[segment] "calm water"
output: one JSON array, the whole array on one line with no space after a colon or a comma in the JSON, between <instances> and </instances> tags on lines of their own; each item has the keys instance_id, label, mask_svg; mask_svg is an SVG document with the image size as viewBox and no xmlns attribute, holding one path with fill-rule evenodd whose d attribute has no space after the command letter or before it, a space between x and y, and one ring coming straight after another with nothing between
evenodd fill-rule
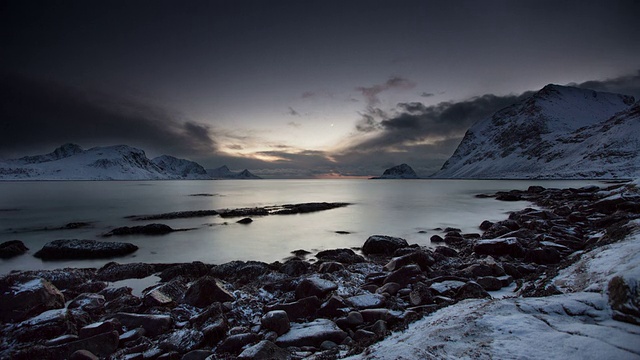
<instances>
[{"instance_id":1,"label":"calm water","mask_svg":"<svg viewBox=\"0 0 640 360\"><path fill-rule=\"evenodd\" d=\"M124 241L136 244L140 249L132 255L113 259L119 262L188 262L196 260L216 264L234 260L258 260L270 262L287 258L293 250L302 249L313 251L332 248L361 246L369 235L379 234L403 237L410 243L430 245L429 236L441 233L433 228L457 227L466 232L479 232L477 226L484 220L503 220L507 213L531 205L525 202L502 202L491 199L477 199L474 195L502 190L523 189L535 184L547 187L577 187L599 183L584 181L570 181L382 180L238 180L232 181L58 182L0 182L0 242L15 239L22 240L30 249L28 254L9 260L0 260L0 274L19 269L46 269L66 267L98 267L111 260L63 261L41 261L31 255L47 242L57 239L97 239L114 227L140 225L151 222L134 222L123 218L128 215L151 214L177 211L234 208L310 202L350 202L353 206L309 214L254 217L254 222L248 225L235 224L236 219L213 217L156 221L178 228L189 228L193 230L158 236L111 237L107 241ZM41 230L80 221L93 223L91 228L71 230ZM335 231L346 231L351 233L342 236ZM194 194L209 194L214 196L190 196Z\"/></svg>"}]
</instances>

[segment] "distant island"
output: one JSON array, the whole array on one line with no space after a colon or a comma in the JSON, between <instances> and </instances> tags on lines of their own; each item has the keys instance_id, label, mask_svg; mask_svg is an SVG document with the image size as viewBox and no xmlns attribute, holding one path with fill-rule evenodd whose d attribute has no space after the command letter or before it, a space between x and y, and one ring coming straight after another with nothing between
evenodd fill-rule
<instances>
[{"instance_id":1,"label":"distant island","mask_svg":"<svg viewBox=\"0 0 640 360\"><path fill-rule=\"evenodd\" d=\"M408 165L403 163L403 164L395 166L385 170L382 176L370 178L373 179L418 179L419 177L412 168Z\"/></svg>"},{"instance_id":2,"label":"distant island","mask_svg":"<svg viewBox=\"0 0 640 360\"><path fill-rule=\"evenodd\" d=\"M261 179L245 169L238 173L231 172L226 166L207 171L201 165L196 162L167 155L163 155L152 159L148 158L143 150L125 145L119 145L103 147L96 147L85 150L77 144L68 143L56 148L53 152L43 155L27 156L12 160L0 161L0 180L175 180L179 179L196 180L219 179Z\"/></svg>"}]
</instances>

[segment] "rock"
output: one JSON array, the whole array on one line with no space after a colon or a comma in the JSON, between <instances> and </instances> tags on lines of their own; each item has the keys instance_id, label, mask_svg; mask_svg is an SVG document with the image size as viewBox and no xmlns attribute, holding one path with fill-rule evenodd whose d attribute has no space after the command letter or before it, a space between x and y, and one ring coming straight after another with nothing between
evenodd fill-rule
<instances>
[{"instance_id":1,"label":"rock","mask_svg":"<svg viewBox=\"0 0 640 360\"><path fill-rule=\"evenodd\" d=\"M394 317L388 309L384 308L378 308L376 309L365 309L360 311L360 315L361 314L365 323L370 324L374 323L379 320L390 321Z\"/></svg>"},{"instance_id":2,"label":"rock","mask_svg":"<svg viewBox=\"0 0 640 360\"><path fill-rule=\"evenodd\" d=\"M353 339L358 342L360 342L364 344L369 344L373 342L377 336L374 332L362 329L358 329L354 334Z\"/></svg>"},{"instance_id":3,"label":"rock","mask_svg":"<svg viewBox=\"0 0 640 360\"><path fill-rule=\"evenodd\" d=\"M121 334L119 338L119 342L120 344L124 344L131 341L134 341L145 335L146 331L142 328L135 328L137 329L130 330Z\"/></svg>"},{"instance_id":4,"label":"rock","mask_svg":"<svg viewBox=\"0 0 640 360\"><path fill-rule=\"evenodd\" d=\"M45 342L45 346L54 346L63 344L78 340L80 338L76 335L70 334L67 334L48 340Z\"/></svg>"},{"instance_id":5,"label":"rock","mask_svg":"<svg viewBox=\"0 0 640 360\"><path fill-rule=\"evenodd\" d=\"M135 263L121 264L114 262L110 262L106 264L96 272L96 279L104 281L113 282L128 279L141 279L149 276L156 272L155 266L151 264L141 263Z\"/></svg>"},{"instance_id":6,"label":"rock","mask_svg":"<svg viewBox=\"0 0 640 360\"><path fill-rule=\"evenodd\" d=\"M241 220L236 221L236 223L243 224L249 224L253 222L253 220L252 219L247 217L248 218L239 219Z\"/></svg>"},{"instance_id":7,"label":"rock","mask_svg":"<svg viewBox=\"0 0 640 360\"><path fill-rule=\"evenodd\" d=\"M477 277L476 281L484 290L489 291L495 291L500 290L503 286L503 282L499 279L497 277L489 276L485 276L481 277Z\"/></svg>"},{"instance_id":8,"label":"rock","mask_svg":"<svg viewBox=\"0 0 640 360\"><path fill-rule=\"evenodd\" d=\"M98 335L116 330L113 321L100 321L102 322L93 323L85 326L79 329L78 334L79 338L89 338Z\"/></svg>"},{"instance_id":9,"label":"rock","mask_svg":"<svg viewBox=\"0 0 640 360\"><path fill-rule=\"evenodd\" d=\"M297 301L289 303L278 304L265 307L265 311L269 312L275 310L282 310L286 312L290 320L303 320L309 318L315 317L317 311L321 304L321 302L315 295L310 297L301 299Z\"/></svg>"},{"instance_id":10,"label":"rock","mask_svg":"<svg viewBox=\"0 0 640 360\"><path fill-rule=\"evenodd\" d=\"M332 261L321 263L318 271L321 273L332 273L345 270L345 269L344 265L338 262Z\"/></svg>"},{"instance_id":11,"label":"rock","mask_svg":"<svg viewBox=\"0 0 640 360\"><path fill-rule=\"evenodd\" d=\"M24 254L25 252L29 250L22 241L18 240L9 240L11 241L4 242L0 244L0 257L5 259L10 258Z\"/></svg>"},{"instance_id":12,"label":"rock","mask_svg":"<svg viewBox=\"0 0 640 360\"><path fill-rule=\"evenodd\" d=\"M76 350L69 358L69 360L99 360L99 357L87 350Z\"/></svg>"},{"instance_id":13,"label":"rock","mask_svg":"<svg viewBox=\"0 0 640 360\"><path fill-rule=\"evenodd\" d=\"M273 343L267 340L263 340L259 342L259 343L248 348L238 355L238 359L257 360L288 360L292 358L289 352L279 347Z\"/></svg>"},{"instance_id":14,"label":"rock","mask_svg":"<svg viewBox=\"0 0 640 360\"><path fill-rule=\"evenodd\" d=\"M491 298L490 294L489 294L477 283L473 281L469 281L461 287L458 290L455 296L456 299L460 300L472 298Z\"/></svg>"},{"instance_id":15,"label":"rock","mask_svg":"<svg viewBox=\"0 0 640 360\"><path fill-rule=\"evenodd\" d=\"M265 274L270 271L269 265L263 262L255 261L234 261L223 264L213 267L210 272L211 276L228 281L232 281L241 284L245 284L257 280L260 276Z\"/></svg>"},{"instance_id":16,"label":"rock","mask_svg":"<svg viewBox=\"0 0 640 360\"><path fill-rule=\"evenodd\" d=\"M165 351L174 351L182 354L196 349L201 346L203 339L203 333L197 329L189 328L184 328L175 330L168 334L163 335L158 342L159 348Z\"/></svg>"},{"instance_id":17,"label":"rock","mask_svg":"<svg viewBox=\"0 0 640 360\"><path fill-rule=\"evenodd\" d=\"M174 307L183 298L187 288L182 283L175 281L173 281L168 283L158 286L148 291L143 294L143 301L146 306L151 307Z\"/></svg>"},{"instance_id":18,"label":"rock","mask_svg":"<svg viewBox=\"0 0 640 360\"><path fill-rule=\"evenodd\" d=\"M71 355L80 350L86 350L98 357L104 358L114 353L118 347L119 335L117 331L113 331L111 332L105 333L64 344L48 348L48 352L56 357L63 358L69 358Z\"/></svg>"},{"instance_id":19,"label":"rock","mask_svg":"<svg viewBox=\"0 0 640 360\"><path fill-rule=\"evenodd\" d=\"M348 264L361 263L366 261L362 256L358 255L351 249L341 248L343 249L334 249L321 251L317 253L316 258L321 261L333 261L338 262L344 264Z\"/></svg>"},{"instance_id":20,"label":"rock","mask_svg":"<svg viewBox=\"0 0 640 360\"><path fill-rule=\"evenodd\" d=\"M346 323L351 327L358 326L364 323L364 319L361 313L357 311L351 311L347 316L345 319Z\"/></svg>"},{"instance_id":21,"label":"rock","mask_svg":"<svg viewBox=\"0 0 640 360\"><path fill-rule=\"evenodd\" d=\"M195 261L190 263L179 264L168 268L163 270L159 275L162 281L166 282L171 280L179 276L189 279L193 280L203 276L207 274L211 270L211 266L206 265L199 261Z\"/></svg>"},{"instance_id":22,"label":"rock","mask_svg":"<svg viewBox=\"0 0 640 360\"><path fill-rule=\"evenodd\" d=\"M485 231L486 231L491 228L494 224L493 222L486 220L485 220L479 225L480 230Z\"/></svg>"},{"instance_id":23,"label":"rock","mask_svg":"<svg viewBox=\"0 0 640 360\"><path fill-rule=\"evenodd\" d=\"M358 309L376 308L383 307L386 301L385 297L379 294L364 294L350 297L345 299L345 302L351 306Z\"/></svg>"},{"instance_id":24,"label":"rock","mask_svg":"<svg viewBox=\"0 0 640 360\"><path fill-rule=\"evenodd\" d=\"M184 354L180 360L205 360L212 355L213 355L213 352L209 350L192 350L185 354Z\"/></svg>"},{"instance_id":25,"label":"rock","mask_svg":"<svg viewBox=\"0 0 640 360\"><path fill-rule=\"evenodd\" d=\"M412 290L409 296L409 301L411 305L416 306L428 304L434 304L433 296L434 297L433 291L429 287L422 283L415 283Z\"/></svg>"},{"instance_id":26,"label":"rock","mask_svg":"<svg viewBox=\"0 0 640 360\"><path fill-rule=\"evenodd\" d=\"M485 261L487 262L476 263L465 268L460 270L459 274L464 277L471 278L475 278L483 276L501 276L505 275L505 271L501 266L494 262L490 261Z\"/></svg>"},{"instance_id":27,"label":"rock","mask_svg":"<svg viewBox=\"0 0 640 360\"><path fill-rule=\"evenodd\" d=\"M474 244L473 251L478 254L497 256L508 255L519 258L524 256L524 250L516 238L511 237L509 238L489 239L479 240Z\"/></svg>"},{"instance_id":28,"label":"rock","mask_svg":"<svg viewBox=\"0 0 640 360\"><path fill-rule=\"evenodd\" d=\"M3 322L21 321L34 316L38 315L47 310L63 308L65 303L63 294L51 283L41 278L31 277L17 277L8 276L0 279L0 320Z\"/></svg>"},{"instance_id":29,"label":"rock","mask_svg":"<svg viewBox=\"0 0 640 360\"><path fill-rule=\"evenodd\" d=\"M245 333L239 334L231 335L225 339L219 344L217 348L217 352L221 353L238 354L242 351L242 348L248 345L256 343L260 341L261 339L259 335L251 333Z\"/></svg>"},{"instance_id":30,"label":"rock","mask_svg":"<svg viewBox=\"0 0 640 360\"><path fill-rule=\"evenodd\" d=\"M550 247L540 247L528 250L525 255L524 261L543 265L546 264L558 264L561 260L561 256L559 252L555 249Z\"/></svg>"},{"instance_id":31,"label":"rock","mask_svg":"<svg viewBox=\"0 0 640 360\"><path fill-rule=\"evenodd\" d=\"M370 328L369 326L369 330L373 331L376 335L382 337L386 335L388 331L387 325L386 321L382 320L377 320Z\"/></svg>"},{"instance_id":32,"label":"rock","mask_svg":"<svg viewBox=\"0 0 640 360\"><path fill-rule=\"evenodd\" d=\"M390 262L386 264L384 268L389 271L393 271L398 269L406 265L413 264L417 264L424 271L430 271L429 267L435 263L435 261L432 256L427 253L423 251L419 250L402 256L393 258Z\"/></svg>"},{"instance_id":33,"label":"rock","mask_svg":"<svg viewBox=\"0 0 640 360\"><path fill-rule=\"evenodd\" d=\"M379 177L374 177L370 179L418 179L419 177L411 167L404 163L399 165L389 168L384 171L383 175Z\"/></svg>"},{"instance_id":34,"label":"rock","mask_svg":"<svg viewBox=\"0 0 640 360\"><path fill-rule=\"evenodd\" d=\"M382 235L373 235L368 238L363 245L362 250L365 255L378 254L385 254L390 255L396 250L403 247L408 247L409 245L406 240L400 238Z\"/></svg>"},{"instance_id":35,"label":"rock","mask_svg":"<svg viewBox=\"0 0 640 360\"><path fill-rule=\"evenodd\" d=\"M295 347L310 346L318 347L325 341L332 341L336 343L341 343L348 335L347 333L338 328L336 324L330 320L326 319L317 319L307 323L293 323L289 332L277 338L276 343L279 347L297 346Z\"/></svg>"},{"instance_id":36,"label":"rock","mask_svg":"<svg viewBox=\"0 0 640 360\"><path fill-rule=\"evenodd\" d=\"M261 319L261 323L263 328L274 331L279 335L281 335L289 331L290 327L290 322L287 313L283 310L275 310L266 313Z\"/></svg>"},{"instance_id":37,"label":"rock","mask_svg":"<svg viewBox=\"0 0 640 360\"><path fill-rule=\"evenodd\" d=\"M444 242L444 239L439 235L434 235L430 237L430 241L433 243L440 243Z\"/></svg>"},{"instance_id":38,"label":"rock","mask_svg":"<svg viewBox=\"0 0 640 360\"><path fill-rule=\"evenodd\" d=\"M229 292L223 288L222 283L218 279L208 276L204 276L192 283L185 294L184 299L187 304L201 308L205 308L215 302L226 302L235 300L234 296Z\"/></svg>"},{"instance_id":39,"label":"rock","mask_svg":"<svg viewBox=\"0 0 640 360\"><path fill-rule=\"evenodd\" d=\"M333 295L331 298L321 305L318 311L318 315L323 317L332 318L344 315L346 313L344 309L348 307L346 303L343 298L337 295Z\"/></svg>"},{"instance_id":40,"label":"rock","mask_svg":"<svg viewBox=\"0 0 640 360\"><path fill-rule=\"evenodd\" d=\"M298 285L295 290L295 295L296 299L300 299L305 298L312 296L316 296L319 298L323 298L332 291L337 290L338 286L334 282L320 278L316 276L312 276L301 281Z\"/></svg>"},{"instance_id":41,"label":"rock","mask_svg":"<svg viewBox=\"0 0 640 360\"><path fill-rule=\"evenodd\" d=\"M104 235L106 237L113 236L136 235L162 235L176 231L179 231L174 229L167 225L163 224L153 223L154 224L143 225L145 226L122 227L116 228L112 230Z\"/></svg>"},{"instance_id":42,"label":"rock","mask_svg":"<svg viewBox=\"0 0 640 360\"><path fill-rule=\"evenodd\" d=\"M164 333L173 326L173 321L170 315L141 314L127 313L117 313L113 317L121 322L120 323L128 329L135 329L141 327L143 328L148 336L153 337Z\"/></svg>"},{"instance_id":43,"label":"rock","mask_svg":"<svg viewBox=\"0 0 640 360\"><path fill-rule=\"evenodd\" d=\"M76 328L72 318L65 309L55 309L43 312L36 316L22 322L18 326L13 328L12 334L15 339L24 342L31 342L41 340L46 340L58 337L64 334L75 333Z\"/></svg>"},{"instance_id":44,"label":"rock","mask_svg":"<svg viewBox=\"0 0 640 360\"><path fill-rule=\"evenodd\" d=\"M456 280L444 280L446 281L436 282L430 285L429 288L436 294L448 297L453 297L457 293L460 288L465 285L465 282Z\"/></svg>"},{"instance_id":45,"label":"rock","mask_svg":"<svg viewBox=\"0 0 640 360\"><path fill-rule=\"evenodd\" d=\"M394 282L399 284L403 287L416 282L422 278L423 276L421 268L417 265L406 265L393 272L384 279L384 283Z\"/></svg>"},{"instance_id":46,"label":"rock","mask_svg":"<svg viewBox=\"0 0 640 360\"><path fill-rule=\"evenodd\" d=\"M290 276L296 277L308 273L310 265L305 261L297 259L292 259L285 262L279 270L280 272Z\"/></svg>"},{"instance_id":47,"label":"rock","mask_svg":"<svg viewBox=\"0 0 640 360\"><path fill-rule=\"evenodd\" d=\"M204 327L202 330L204 336L202 342L210 345L214 345L218 343L222 339L223 339L228 329L226 322L222 319L219 319L214 322Z\"/></svg>"},{"instance_id":48,"label":"rock","mask_svg":"<svg viewBox=\"0 0 640 360\"><path fill-rule=\"evenodd\" d=\"M74 239L70 240L55 240L44 245L45 246L33 255L44 260L65 259L84 259L107 258L126 255L136 251L138 247L130 243L114 242L107 242L91 240L83 240Z\"/></svg>"},{"instance_id":49,"label":"rock","mask_svg":"<svg viewBox=\"0 0 640 360\"><path fill-rule=\"evenodd\" d=\"M637 279L626 278L621 276L615 276L610 281L608 285L609 304L613 312L613 318L617 320L637 325L640 325L640 287Z\"/></svg>"},{"instance_id":50,"label":"rock","mask_svg":"<svg viewBox=\"0 0 640 360\"><path fill-rule=\"evenodd\" d=\"M435 254L439 254L444 256L447 257L458 257L458 253L456 250L446 246L437 246L435 250L434 251Z\"/></svg>"},{"instance_id":51,"label":"rock","mask_svg":"<svg viewBox=\"0 0 640 360\"><path fill-rule=\"evenodd\" d=\"M392 296L396 295L396 294L402 287L401 285L395 282L387 282L376 290L375 292L381 294L386 293Z\"/></svg>"},{"instance_id":52,"label":"rock","mask_svg":"<svg viewBox=\"0 0 640 360\"><path fill-rule=\"evenodd\" d=\"M282 205L280 209L277 209L271 212L272 215L277 215L300 214L328 210L343 207L350 205L349 203L339 203L315 202L317 203L312 203L290 204Z\"/></svg>"},{"instance_id":53,"label":"rock","mask_svg":"<svg viewBox=\"0 0 640 360\"><path fill-rule=\"evenodd\" d=\"M67 306L68 309L80 309L91 314L104 312L104 305L106 301L104 296L98 294L84 293L78 296L71 301Z\"/></svg>"}]
</instances>

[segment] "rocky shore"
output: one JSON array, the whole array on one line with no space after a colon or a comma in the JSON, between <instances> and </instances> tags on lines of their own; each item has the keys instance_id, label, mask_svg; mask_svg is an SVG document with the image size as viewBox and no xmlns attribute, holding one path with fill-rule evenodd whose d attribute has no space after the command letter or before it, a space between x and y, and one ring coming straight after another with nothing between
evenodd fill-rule
<instances>
[{"instance_id":1,"label":"rocky shore","mask_svg":"<svg viewBox=\"0 0 640 360\"><path fill-rule=\"evenodd\" d=\"M396 331L401 331L414 321L465 299L489 299L499 293L517 297L543 297L561 293L550 281L562 269L576 262L589 250L622 240L631 232L634 221L640 217L640 195L633 185L615 184L605 188L547 189L536 186L525 190L483 195L501 201L529 200L535 206L511 213L507 219L494 223L486 221L479 224L478 233L462 233L457 229L448 228L432 238L432 243L442 242L441 246L429 248L409 244L403 239L381 235L370 236L360 249L335 249L312 254L300 250L288 261L271 263L237 261L216 265L197 262L180 264L120 264L112 262L99 269L69 269L15 272L0 278L0 358L25 359L233 359L333 359L359 353ZM615 278L609 284L609 306L616 321L640 325L640 302L635 279ZM130 287L113 287L115 281L145 278L156 275L160 281L137 296ZM12 252L21 249L20 243L6 245Z\"/></svg>"}]
</instances>

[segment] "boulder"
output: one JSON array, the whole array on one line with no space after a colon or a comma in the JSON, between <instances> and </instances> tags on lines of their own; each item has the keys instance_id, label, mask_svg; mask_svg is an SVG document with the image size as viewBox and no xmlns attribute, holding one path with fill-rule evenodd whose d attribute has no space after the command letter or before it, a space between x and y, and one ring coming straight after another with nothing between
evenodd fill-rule
<instances>
[{"instance_id":1,"label":"boulder","mask_svg":"<svg viewBox=\"0 0 640 360\"><path fill-rule=\"evenodd\" d=\"M430 241L433 243L440 243L444 242L444 239L439 235L434 235L430 237Z\"/></svg>"},{"instance_id":2,"label":"boulder","mask_svg":"<svg viewBox=\"0 0 640 360\"><path fill-rule=\"evenodd\" d=\"M461 287L458 290L455 295L456 299L460 300L472 298L491 298L490 294L489 294L477 283L473 281L469 281Z\"/></svg>"},{"instance_id":3,"label":"boulder","mask_svg":"<svg viewBox=\"0 0 640 360\"><path fill-rule=\"evenodd\" d=\"M280 267L279 271L287 275L296 277L308 273L310 265L308 262L298 259L292 259L287 261Z\"/></svg>"},{"instance_id":4,"label":"boulder","mask_svg":"<svg viewBox=\"0 0 640 360\"><path fill-rule=\"evenodd\" d=\"M287 360L291 359L290 353L271 342L266 340L262 340L257 344L247 348L238 355L237 359L256 360Z\"/></svg>"},{"instance_id":5,"label":"boulder","mask_svg":"<svg viewBox=\"0 0 640 360\"><path fill-rule=\"evenodd\" d=\"M333 321L326 319L317 319L307 323L292 323L290 331L281 336L276 339L276 344L281 347L296 346L296 347L309 346L319 347L324 341L331 341L339 344L349 335L340 329Z\"/></svg>"},{"instance_id":6,"label":"boulder","mask_svg":"<svg viewBox=\"0 0 640 360\"><path fill-rule=\"evenodd\" d=\"M346 313L344 309L348 307L346 303L343 298L337 295L334 295L321 305L318 311L318 315L323 317L332 318L344 315Z\"/></svg>"},{"instance_id":7,"label":"boulder","mask_svg":"<svg viewBox=\"0 0 640 360\"><path fill-rule=\"evenodd\" d=\"M473 251L478 254L497 256L508 255L519 258L524 256L524 250L516 238L512 237L507 238L489 239L478 240L473 247Z\"/></svg>"},{"instance_id":8,"label":"boulder","mask_svg":"<svg viewBox=\"0 0 640 360\"><path fill-rule=\"evenodd\" d=\"M78 334L80 338L87 338L95 336L101 334L117 330L114 325L114 321L102 321L87 325L79 329Z\"/></svg>"},{"instance_id":9,"label":"boulder","mask_svg":"<svg viewBox=\"0 0 640 360\"><path fill-rule=\"evenodd\" d=\"M29 249L25 246L23 242L19 240L9 240L11 241L4 242L0 244L0 257L5 259L10 258L24 254Z\"/></svg>"},{"instance_id":10,"label":"boulder","mask_svg":"<svg viewBox=\"0 0 640 360\"><path fill-rule=\"evenodd\" d=\"M253 220L251 218L247 217L242 219L241 219L237 221L236 222L236 223L243 224L249 224L253 222Z\"/></svg>"},{"instance_id":11,"label":"boulder","mask_svg":"<svg viewBox=\"0 0 640 360\"><path fill-rule=\"evenodd\" d=\"M491 228L494 224L493 222L486 220L485 220L479 225L480 230L485 231Z\"/></svg>"},{"instance_id":12,"label":"boulder","mask_svg":"<svg viewBox=\"0 0 640 360\"><path fill-rule=\"evenodd\" d=\"M47 310L63 308L65 303L63 294L51 283L41 278L33 277L14 277L8 276L0 280L0 320L4 322L21 321L41 313Z\"/></svg>"},{"instance_id":13,"label":"boulder","mask_svg":"<svg viewBox=\"0 0 640 360\"><path fill-rule=\"evenodd\" d=\"M97 241L93 240L64 239L62 240L55 240L44 245L45 246L33 255L44 260L65 259L84 259L107 258L126 255L136 251L138 247L130 243Z\"/></svg>"},{"instance_id":14,"label":"boulder","mask_svg":"<svg viewBox=\"0 0 640 360\"><path fill-rule=\"evenodd\" d=\"M384 306L386 299L383 295L377 294L363 294L346 298L345 302L352 307L358 309L379 308Z\"/></svg>"},{"instance_id":15,"label":"boulder","mask_svg":"<svg viewBox=\"0 0 640 360\"><path fill-rule=\"evenodd\" d=\"M476 281L484 290L489 291L495 291L499 290L503 287L503 283L499 278L491 276L484 276L482 277L477 277Z\"/></svg>"},{"instance_id":16,"label":"boulder","mask_svg":"<svg viewBox=\"0 0 640 360\"><path fill-rule=\"evenodd\" d=\"M526 262L531 262L542 265L549 264L556 264L560 262L562 258L559 251L551 247L539 247L537 248L528 250L525 255L524 260Z\"/></svg>"},{"instance_id":17,"label":"boulder","mask_svg":"<svg viewBox=\"0 0 640 360\"><path fill-rule=\"evenodd\" d=\"M296 299L300 299L305 298L312 296L316 296L319 298L323 298L331 292L337 290L338 286L334 282L327 280L321 278L317 276L312 276L301 281L298 285L295 290L295 295Z\"/></svg>"},{"instance_id":18,"label":"boulder","mask_svg":"<svg viewBox=\"0 0 640 360\"><path fill-rule=\"evenodd\" d=\"M435 254L439 254L446 257L458 257L458 253L456 250L446 246L437 246L435 250L434 251Z\"/></svg>"},{"instance_id":19,"label":"boulder","mask_svg":"<svg viewBox=\"0 0 640 360\"><path fill-rule=\"evenodd\" d=\"M177 329L161 337L159 341L159 348L165 351L174 351L180 353L186 353L200 347L203 340L203 333L197 329L189 328L184 328L180 329Z\"/></svg>"},{"instance_id":20,"label":"boulder","mask_svg":"<svg viewBox=\"0 0 640 360\"><path fill-rule=\"evenodd\" d=\"M321 273L332 273L340 271L345 270L345 268L343 264L339 262L331 261L327 262L323 262L320 266L318 271Z\"/></svg>"},{"instance_id":21,"label":"boulder","mask_svg":"<svg viewBox=\"0 0 640 360\"><path fill-rule=\"evenodd\" d=\"M48 352L56 358L70 358L71 355L80 350L86 350L100 358L105 358L112 354L117 350L119 342L119 335L117 331L112 331L87 338L48 348Z\"/></svg>"},{"instance_id":22,"label":"boulder","mask_svg":"<svg viewBox=\"0 0 640 360\"><path fill-rule=\"evenodd\" d=\"M261 339L259 335L252 333L244 333L238 334L231 335L225 339L219 344L217 348L217 352L222 353L239 354L245 346L259 342Z\"/></svg>"},{"instance_id":23,"label":"boulder","mask_svg":"<svg viewBox=\"0 0 640 360\"><path fill-rule=\"evenodd\" d=\"M220 280L209 276L204 276L192 283L186 292L184 298L184 300L187 304L201 308L205 308L215 302L226 302L235 300L234 296L228 291L224 289Z\"/></svg>"},{"instance_id":24,"label":"boulder","mask_svg":"<svg viewBox=\"0 0 640 360\"><path fill-rule=\"evenodd\" d=\"M409 245L406 240L400 238L382 235L373 235L368 238L363 245L362 250L365 255L378 254L385 254L390 255L396 250L403 247L408 247Z\"/></svg>"},{"instance_id":25,"label":"boulder","mask_svg":"<svg viewBox=\"0 0 640 360\"><path fill-rule=\"evenodd\" d=\"M145 226L122 227L116 228L112 230L104 235L106 237L113 236L136 235L161 235L177 231L167 225L163 224L153 223L154 224L143 225Z\"/></svg>"},{"instance_id":26,"label":"boulder","mask_svg":"<svg viewBox=\"0 0 640 360\"><path fill-rule=\"evenodd\" d=\"M422 269L417 265L406 265L391 273L384 279L384 283L394 282L399 284L403 287L416 282L425 276L423 276Z\"/></svg>"},{"instance_id":27,"label":"boulder","mask_svg":"<svg viewBox=\"0 0 640 360\"><path fill-rule=\"evenodd\" d=\"M185 278L193 280L203 276L209 273L211 266L205 264L199 261L195 261L191 263L180 264L164 269L159 275L162 281L166 282L171 280L176 277L181 276Z\"/></svg>"},{"instance_id":28,"label":"boulder","mask_svg":"<svg viewBox=\"0 0 640 360\"><path fill-rule=\"evenodd\" d=\"M167 315L144 314L126 313L116 313L113 317L121 322L120 323L128 329L135 329L140 327L143 328L148 336L153 337L164 333L174 325L171 316Z\"/></svg>"},{"instance_id":29,"label":"boulder","mask_svg":"<svg viewBox=\"0 0 640 360\"><path fill-rule=\"evenodd\" d=\"M18 326L12 330L13 337L19 341L26 342L31 342L41 340L46 340L58 337L62 335L76 332L76 327L72 318L65 309L55 309L43 312L36 316L22 322Z\"/></svg>"},{"instance_id":30,"label":"boulder","mask_svg":"<svg viewBox=\"0 0 640 360\"><path fill-rule=\"evenodd\" d=\"M290 323L289 318L287 314L284 310L275 310L266 313L261 319L261 323L264 328L269 330L274 331L279 335L281 335L289 331L290 327Z\"/></svg>"},{"instance_id":31,"label":"boulder","mask_svg":"<svg viewBox=\"0 0 640 360\"><path fill-rule=\"evenodd\" d=\"M406 265L415 264L419 266L424 271L430 271L429 267L433 265L435 261L431 255L424 251L419 250L402 256L391 259L389 263L386 264L384 268L389 271L393 271L398 269Z\"/></svg>"},{"instance_id":32,"label":"boulder","mask_svg":"<svg viewBox=\"0 0 640 360\"><path fill-rule=\"evenodd\" d=\"M316 258L320 261L333 261L338 262L344 264L349 264L365 262L365 259L361 256L356 254L353 250L345 248L340 249L334 249L321 251L317 253Z\"/></svg>"},{"instance_id":33,"label":"boulder","mask_svg":"<svg viewBox=\"0 0 640 360\"><path fill-rule=\"evenodd\" d=\"M269 272L270 270L269 265L263 262L255 261L233 261L213 267L210 272L211 276L228 281L244 284L257 280L258 277Z\"/></svg>"},{"instance_id":34,"label":"boulder","mask_svg":"<svg viewBox=\"0 0 640 360\"><path fill-rule=\"evenodd\" d=\"M265 311L269 312L275 310L282 310L286 312L290 320L303 320L309 318L315 317L316 314L322 302L315 296L310 297L304 298L294 302L288 303L277 304L265 307Z\"/></svg>"},{"instance_id":35,"label":"boulder","mask_svg":"<svg viewBox=\"0 0 640 360\"><path fill-rule=\"evenodd\" d=\"M640 325L640 289L639 280L632 278L627 278L620 276L615 276L610 281L608 285L609 304L613 312L613 318L617 320L637 325Z\"/></svg>"},{"instance_id":36,"label":"boulder","mask_svg":"<svg viewBox=\"0 0 640 360\"><path fill-rule=\"evenodd\" d=\"M91 314L104 312L104 305L106 301L103 295L88 293L84 293L79 295L70 302L67 306L68 309L80 309L86 312Z\"/></svg>"},{"instance_id":37,"label":"boulder","mask_svg":"<svg viewBox=\"0 0 640 360\"><path fill-rule=\"evenodd\" d=\"M135 263L121 264L114 262L109 262L96 271L96 279L104 281L113 282L128 279L138 279L145 278L156 272L156 268L153 264L141 263Z\"/></svg>"}]
</instances>

